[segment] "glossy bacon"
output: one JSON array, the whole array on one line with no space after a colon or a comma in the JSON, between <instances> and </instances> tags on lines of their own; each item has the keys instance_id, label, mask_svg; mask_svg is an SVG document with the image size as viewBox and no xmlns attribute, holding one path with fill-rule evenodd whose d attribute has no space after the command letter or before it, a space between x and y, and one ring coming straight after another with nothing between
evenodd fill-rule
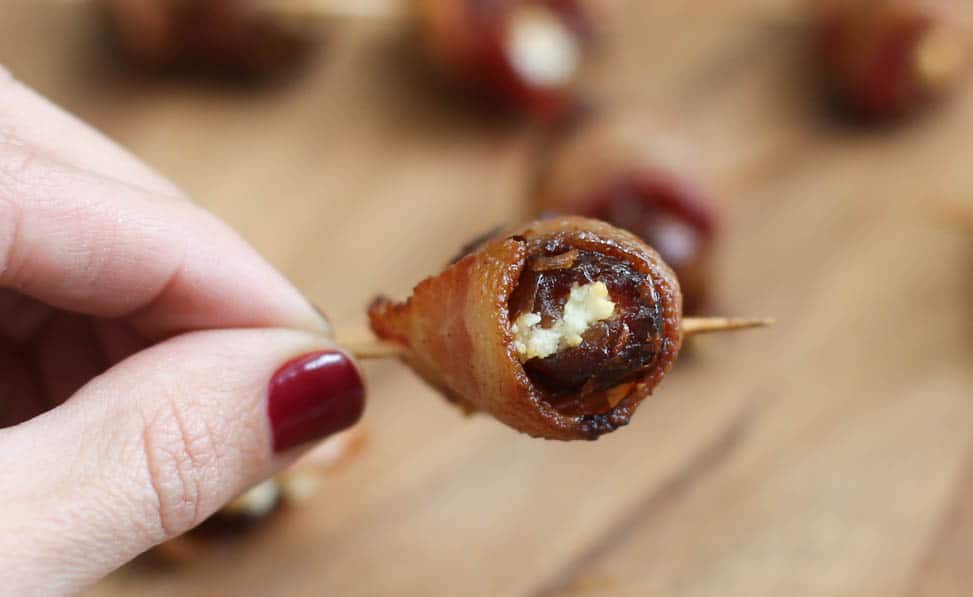
<instances>
[{"instance_id":1,"label":"glossy bacon","mask_svg":"<svg viewBox=\"0 0 973 597\"><path fill-rule=\"evenodd\" d=\"M681 295L674 275L654 251L632 235L601 222L582 218L566 217L535 222L517 230L494 237L448 267L443 273L420 282L407 302L397 303L381 297L368 309L372 328L379 337L406 347L404 359L425 380L466 411L484 411L500 421L531 436L559 440L592 439L626 424L640 402L649 395L672 365L680 348ZM510 301L528 266L528 254L555 245L586 251L613 259L640 273L650 285L658 311L660 328L654 337L642 339L657 349L651 364L607 391L584 389L575 396L555 396L530 378L515 349L511 330ZM604 410L569 414L559 406L573 400L589 404L606 404Z\"/></svg>"}]
</instances>

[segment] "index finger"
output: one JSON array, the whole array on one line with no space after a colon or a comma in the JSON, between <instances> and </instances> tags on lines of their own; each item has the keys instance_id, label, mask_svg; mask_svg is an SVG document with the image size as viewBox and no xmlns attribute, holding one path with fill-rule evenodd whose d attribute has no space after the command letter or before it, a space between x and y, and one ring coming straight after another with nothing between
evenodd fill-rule
<instances>
[{"instance_id":1,"label":"index finger","mask_svg":"<svg viewBox=\"0 0 973 597\"><path fill-rule=\"evenodd\" d=\"M161 200L158 194L72 167L26 147L0 144L0 287L11 288L56 307L90 315L109 318L126 317L147 338L158 339L193 330L213 328L264 327L289 327L330 334L330 327L293 286L226 225L190 202Z\"/></svg>"},{"instance_id":2,"label":"index finger","mask_svg":"<svg viewBox=\"0 0 973 597\"><path fill-rule=\"evenodd\" d=\"M174 184L163 177L108 138L19 82L0 65L0 143L31 147L59 161L89 172L116 179L171 198L185 198L184 193Z\"/></svg>"}]
</instances>

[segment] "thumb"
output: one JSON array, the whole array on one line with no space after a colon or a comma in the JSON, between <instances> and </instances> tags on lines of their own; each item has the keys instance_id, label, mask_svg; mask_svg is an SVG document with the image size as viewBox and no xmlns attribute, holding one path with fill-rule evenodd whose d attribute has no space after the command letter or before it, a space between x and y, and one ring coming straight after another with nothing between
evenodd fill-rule
<instances>
[{"instance_id":1,"label":"thumb","mask_svg":"<svg viewBox=\"0 0 973 597\"><path fill-rule=\"evenodd\" d=\"M140 352L88 383L64 405L17 427L0 431L0 495L3 501L0 516L0 574L6 588L19 594L72 592L94 581L154 545L190 530L240 492L292 461L306 444L355 424L364 409L364 391L361 377L352 361L325 338L294 331L267 329L206 331L179 336Z\"/></svg>"}]
</instances>

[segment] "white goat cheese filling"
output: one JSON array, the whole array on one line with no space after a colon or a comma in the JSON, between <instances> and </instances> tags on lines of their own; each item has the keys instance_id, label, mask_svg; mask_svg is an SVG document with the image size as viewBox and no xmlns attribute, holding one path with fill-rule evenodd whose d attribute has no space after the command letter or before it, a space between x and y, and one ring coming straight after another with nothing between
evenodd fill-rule
<instances>
[{"instance_id":1,"label":"white goat cheese filling","mask_svg":"<svg viewBox=\"0 0 973 597\"><path fill-rule=\"evenodd\" d=\"M541 316L533 312L521 314L511 325L515 349L522 363L533 358L545 358L566 348L575 347L582 343L582 336L594 323L608 319L614 314L615 303L611 301L607 286L602 282L594 282L583 285L573 285L561 317L548 328L540 327Z\"/></svg>"}]
</instances>

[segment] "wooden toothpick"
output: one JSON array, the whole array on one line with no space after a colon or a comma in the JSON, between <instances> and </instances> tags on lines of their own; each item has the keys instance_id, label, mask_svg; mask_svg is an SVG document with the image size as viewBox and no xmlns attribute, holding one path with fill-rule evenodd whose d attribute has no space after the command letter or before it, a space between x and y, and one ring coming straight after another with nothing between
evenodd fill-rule
<instances>
[{"instance_id":1,"label":"wooden toothpick","mask_svg":"<svg viewBox=\"0 0 973 597\"><path fill-rule=\"evenodd\" d=\"M391 342L376 339L360 341L342 341L339 337L339 344L357 359L362 360L370 360L401 357L405 351L405 346Z\"/></svg>"},{"instance_id":2,"label":"wooden toothpick","mask_svg":"<svg viewBox=\"0 0 973 597\"><path fill-rule=\"evenodd\" d=\"M735 331L760 327L766 327L774 324L774 320L765 318L758 319L713 317L705 318L683 318L682 323L682 332L684 336ZM359 360L367 360L393 358L402 356L406 350L404 346L391 342L375 339L370 340L350 341L340 342L342 346Z\"/></svg>"},{"instance_id":3,"label":"wooden toothpick","mask_svg":"<svg viewBox=\"0 0 973 597\"><path fill-rule=\"evenodd\" d=\"M767 318L757 319L714 317L701 317L697 318L684 318L682 321L682 331L684 336L691 336L701 334L716 333L771 326L776 322L772 319Z\"/></svg>"}]
</instances>

